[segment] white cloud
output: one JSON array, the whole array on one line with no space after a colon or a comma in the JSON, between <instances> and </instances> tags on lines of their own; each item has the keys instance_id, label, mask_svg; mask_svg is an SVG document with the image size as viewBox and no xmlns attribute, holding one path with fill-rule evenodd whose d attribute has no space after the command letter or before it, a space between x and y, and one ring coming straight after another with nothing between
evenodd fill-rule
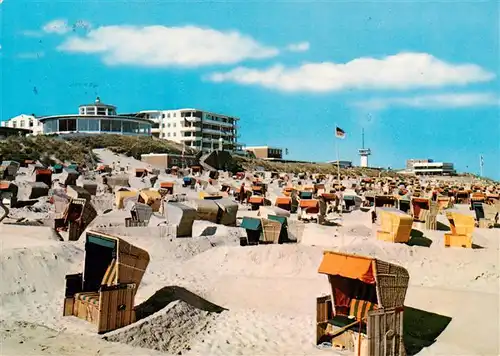
<instances>
[{"instance_id":1,"label":"white cloud","mask_svg":"<svg viewBox=\"0 0 500 356\"><path fill-rule=\"evenodd\" d=\"M66 20L62 19L58 19L51 21L43 26L43 31L47 33L64 34L68 33L71 29Z\"/></svg>"},{"instance_id":2,"label":"white cloud","mask_svg":"<svg viewBox=\"0 0 500 356\"><path fill-rule=\"evenodd\" d=\"M45 56L45 53L43 52L27 52L23 53L19 53L17 56L17 58L24 59L37 59L41 58Z\"/></svg>"},{"instance_id":3,"label":"white cloud","mask_svg":"<svg viewBox=\"0 0 500 356\"><path fill-rule=\"evenodd\" d=\"M75 36L67 39L57 48L62 51L77 53L100 54L105 63L111 65L124 64L146 66L191 66L189 67L216 64L233 64L248 59L256 59L273 57L279 53L278 49L261 44L252 38L235 31L225 32L192 26L178 27L152 26L143 27L131 26L104 26L90 31L83 36Z\"/></svg>"},{"instance_id":4,"label":"white cloud","mask_svg":"<svg viewBox=\"0 0 500 356\"><path fill-rule=\"evenodd\" d=\"M301 42L297 43L291 44L287 46L287 50L293 52L304 52L309 50L310 46L309 42Z\"/></svg>"},{"instance_id":5,"label":"white cloud","mask_svg":"<svg viewBox=\"0 0 500 356\"><path fill-rule=\"evenodd\" d=\"M386 109L390 107L403 107L426 108L456 108L500 105L500 99L495 93L446 93L442 94L423 95L410 97L400 97L378 98L355 102L353 106L367 110L378 111Z\"/></svg>"},{"instance_id":6,"label":"white cloud","mask_svg":"<svg viewBox=\"0 0 500 356\"><path fill-rule=\"evenodd\" d=\"M307 63L295 68L291 68L278 64L266 69L255 69L244 67L239 67L227 72L212 73L207 79L216 82L234 82L246 85L257 85L288 92L306 91L313 92L325 92L352 89L390 89L403 90L415 88L421 88L440 87L448 85L465 85L469 83L491 81L495 75L474 64L456 64L448 63L426 53L400 53L379 59L367 57L358 58L346 63L323 62L319 63Z\"/></svg>"}]
</instances>

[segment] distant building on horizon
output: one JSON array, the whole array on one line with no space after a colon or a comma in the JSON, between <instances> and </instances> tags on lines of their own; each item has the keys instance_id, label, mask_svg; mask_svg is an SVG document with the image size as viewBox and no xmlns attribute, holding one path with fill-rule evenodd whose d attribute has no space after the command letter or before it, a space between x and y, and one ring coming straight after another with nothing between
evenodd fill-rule
<instances>
[{"instance_id":1,"label":"distant building on horizon","mask_svg":"<svg viewBox=\"0 0 500 356\"><path fill-rule=\"evenodd\" d=\"M456 174L453 163L440 162L436 162L431 159L411 159L407 161L406 170L413 173L417 175L452 175Z\"/></svg>"},{"instance_id":2,"label":"distant building on horizon","mask_svg":"<svg viewBox=\"0 0 500 356\"><path fill-rule=\"evenodd\" d=\"M339 166L341 168L351 168L352 166L352 161L340 160L341 161L334 160L336 161L332 161L326 162L335 166Z\"/></svg>"},{"instance_id":3,"label":"distant building on horizon","mask_svg":"<svg viewBox=\"0 0 500 356\"><path fill-rule=\"evenodd\" d=\"M102 103L98 96L94 103L81 105L80 104L78 114L44 116L36 118L42 123L44 134L103 134L108 133L112 134L138 136L147 136L151 135L152 123L140 115L134 114L117 114L115 106Z\"/></svg>"},{"instance_id":4,"label":"distant building on horizon","mask_svg":"<svg viewBox=\"0 0 500 356\"><path fill-rule=\"evenodd\" d=\"M283 150L280 148L276 148L268 146L247 146L244 150L250 153L251 153L257 158L272 160L282 160L283 158Z\"/></svg>"},{"instance_id":5,"label":"distant building on horizon","mask_svg":"<svg viewBox=\"0 0 500 356\"><path fill-rule=\"evenodd\" d=\"M33 115L22 114L1 122L0 125L2 127L15 128L20 129L31 130L30 134L37 135L43 133L43 124Z\"/></svg>"},{"instance_id":6,"label":"distant building on horizon","mask_svg":"<svg viewBox=\"0 0 500 356\"><path fill-rule=\"evenodd\" d=\"M431 159L408 159L406 162L406 169L409 170L413 170L413 167L415 163L431 163L434 161Z\"/></svg>"},{"instance_id":7,"label":"distant building on horizon","mask_svg":"<svg viewBox=\"0 0 500 356\"><path fill-rule=\"evenodd\" d=\"M184 108L173 110L153 110L139 111L143 116L153 122L152 135L159 138L173 141L184 144L187 147L198 149L207 152L219 149L221 145L224 150L235 152L242 152L242 144L238 142L238 124L239 118L223 114L215 113L193 108Z\"/></svg>"}]
</instances>

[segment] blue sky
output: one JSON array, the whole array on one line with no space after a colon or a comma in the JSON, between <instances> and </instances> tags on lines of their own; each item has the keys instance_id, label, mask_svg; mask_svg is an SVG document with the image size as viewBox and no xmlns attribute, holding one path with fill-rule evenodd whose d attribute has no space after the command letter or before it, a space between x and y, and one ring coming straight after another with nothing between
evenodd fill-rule
<instances>
[{"instance_id":1,"label":"blue sky","mask_svg":"<svg viewBox=\"0 0 500 356\"><path fill-rule=\"evenodd\" d=\"M204 3L183 1L37 1L5 0L0 4L2 27L0 58L2 67L1 121L22 113L41 115L75 113L78 105L92 101L98 94L104 102L116 105L119 112L194 107L241 117L241 142L250 145L270 145L289 149L289 159L325 161L335 159L334 127L336 123L347 132L347 137L339 143L340 158L359 162L357 151L361 144L361 129L365 128L367 146L373 150L369 165L403 167L407 158L425 158L453 162L459 171L479 172L479 155L484 154L484 174L500 180L499 55L499 3L495 1L387 2L296 1L267 3L262 1Z\"/></svg>"}]
</instances>

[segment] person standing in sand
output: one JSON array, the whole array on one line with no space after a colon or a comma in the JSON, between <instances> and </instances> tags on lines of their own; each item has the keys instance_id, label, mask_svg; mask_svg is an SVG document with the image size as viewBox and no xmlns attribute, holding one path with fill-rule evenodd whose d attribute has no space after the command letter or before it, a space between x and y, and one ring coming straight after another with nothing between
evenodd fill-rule
<instances>
[{"instance_id":1,"label":"person standing in sand","mask_svg":"<svg viewBox=\"0 0 500 356\"><path fill-rule=\"evenodd\" d=\"M244 202L246 198L245 183L243 182L240 187L239 196L239 200L240 204L244 204Z\"/></svg>"}]
</instances>

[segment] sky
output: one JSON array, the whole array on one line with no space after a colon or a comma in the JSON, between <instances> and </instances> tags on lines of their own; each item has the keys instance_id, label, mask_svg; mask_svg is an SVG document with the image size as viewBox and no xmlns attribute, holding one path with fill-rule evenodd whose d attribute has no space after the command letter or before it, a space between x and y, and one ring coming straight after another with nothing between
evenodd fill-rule
<instances>
[{"instance_id":1,"label":"sky","mask_svg":"<svg viewBox=\"0 0 500 356\"><path fill-rule=\"evenodd\" d=\"M481 154L484 158L484 176L500 179L500 73L499 26L500 2L496 1L326 1L175 1L103 0L99 1L3 0L0 4L1 28L0 53L1 69L1 121L20 114L50 115L76 113L78 105L93 101L97 95L106 103L116 105L119 113L158 109L195 108L240 117L240 142L247 145L268 145L289 150L286 159L322 161L340 159L359 163L357 151L361 146L361 131L365 129L365 147L371 148L370 165L404 169L406 158L425 158L454 163L457 170L479 174ZM346 139L335 141L335 125L346 131Z\"/></svg>"}]
</instances>

